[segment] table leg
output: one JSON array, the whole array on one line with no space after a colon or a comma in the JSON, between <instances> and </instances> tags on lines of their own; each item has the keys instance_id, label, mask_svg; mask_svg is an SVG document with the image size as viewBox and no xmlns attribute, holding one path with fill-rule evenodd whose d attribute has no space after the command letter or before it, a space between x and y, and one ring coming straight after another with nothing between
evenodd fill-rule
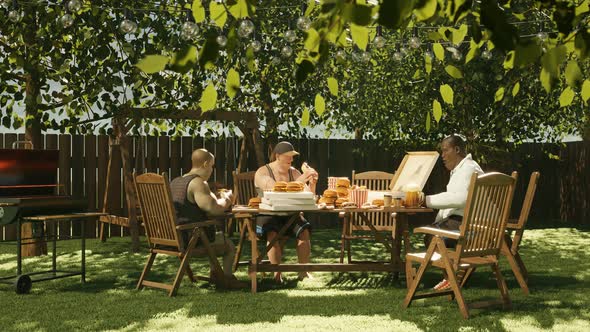
<instances>
[{"instance_id":1,"label":"table leg","mask_svg":"<svg viewBox=\"0 0 590 332\"><path fill-rule=\"evenodd\" d=\"M86 274L85 263L86 259L85 258L85 224L86 220L83 219L81 223L81 283L85 284L85 272Z\"/></svg>"},{"instance_id":2,"label":"table leg","mask_svg":"<svg viewBox=\"0 0 590 332\"><path fill-rule=\"evenodd\" d=\"M258 257L257 242L257 238L255 230L255 225L254 218L247 218L246 225L248 229L248 234L250 239L251 245L251 259L249 267L249 274L251 281L251 292L256 294L257 290L257 271Z\"/></svg>"},{"instance_id":3,"label":"table leg","mask_svg":"<svg viewBox=\"0 0 590 332\"><path fill-rule=\"evenodd\" d=\"M52 234L53 232L52 239L52 268L53 274L55 277L57 268L56 265L56 250L57 244L56 246L57 238L57 225L58 221L49 221L52 225Z\"/></svg>"},{"instance_id":4,"label":"table leg","mask_svg":"<svg viewBox=\"0 0 590 332\"><path fill-rule=\"evenodd\" d=\"M243 247L243 243L244 243L247 226L245 225L249 222L241 217L242 220L238 219L235 219L237 224L238 223L242 223L239 234L239 240L238 245L236 249L233 266L233 271L236 272L239 264L239 260L240 260Z\"/></svg>"}]
</instances>

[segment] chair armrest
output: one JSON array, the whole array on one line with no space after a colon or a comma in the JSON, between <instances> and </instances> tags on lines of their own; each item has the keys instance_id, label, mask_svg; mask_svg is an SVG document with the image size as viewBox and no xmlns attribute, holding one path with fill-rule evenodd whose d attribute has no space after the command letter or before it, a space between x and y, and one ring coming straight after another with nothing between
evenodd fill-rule
<instances>
[{"instance_id":1,"label":"chair armrest","mask_svg":"<svg viewBox=\"0 0 590 332\"><path fill-rule=\"evenodd\" d=\"M512 230L516 230L520 229L519 225L518 224L518 219L509 219L507 225L506 224L506 229Z\"/></svg>"},{"instance_id":2,"label":"chair armrest","mask_svg":"<svg viewBox=\"0 0 590 332\"><path fill-rule=\"evenodd\" d=\"M207 220L209 221L190 223L176 226L177 231L178 230L182 230L193 229L196 227L204 227L209 226L222 225L224 221L216 220Z\"/></svg>"},{"instance_id":3,"label":"chair armrest","mask_svg":"<svg viewBox=\"0 0 590 332\"><path fill-rule=\"evenodd\" d=\"M431 227L419 227L414 229L414 233L420 233L429 234L437 236L441 236L454 239L459 239L460 237L460 233L456 231L452 231Z\"/></svg>"}]
</instances>

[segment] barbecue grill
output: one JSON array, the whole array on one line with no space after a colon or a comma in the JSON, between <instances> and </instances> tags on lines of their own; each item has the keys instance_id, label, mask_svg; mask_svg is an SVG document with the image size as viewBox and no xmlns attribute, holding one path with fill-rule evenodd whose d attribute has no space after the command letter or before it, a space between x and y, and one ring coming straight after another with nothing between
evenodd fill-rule
<instances>
[{"instance_id":1,"label":"barbecue grill","mask_svg":"<svg viewBox=\"0 0 590 332\"><path fill-rule=\"evenodd\" d=\"M60 188L57 182L57 172L59 157L59 150L32 150L0 149L0 226L16 224L17 266L16 276L0 277L0 283L15 283L17 293L28 293L33 282L48 280L77 275L81 275L81 281L85 282L85 241L84 222L81 222L81 233L82 259L80 271L57 271L56 260L57 222L61 220L74 220L83 221L88 218L96 217L104 213L84 213L87 209L88 204L87 200L58 194ZM21 225L27 222L38 223L48 222L47 226L53 228L51 234L44 233L42 239L47 242L52 241L52 270L22 274L22 260L21 249L22 245L33 243L34 238L21 238Z\"/></svg>"}]
</instances>

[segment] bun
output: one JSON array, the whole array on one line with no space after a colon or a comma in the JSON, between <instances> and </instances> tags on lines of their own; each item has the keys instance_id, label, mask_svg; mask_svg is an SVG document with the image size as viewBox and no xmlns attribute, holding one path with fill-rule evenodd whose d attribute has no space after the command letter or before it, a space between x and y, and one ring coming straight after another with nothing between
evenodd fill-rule
<instances>
[{"instance_id":1,"label":"bun","mask_svg":"<svg viewBox=\"0 0 590 332\"><path fill-rule=\"evenodd\" d=\"M323 194L323 197L332 198L337 198L338 195L336 191L331 189L326 189Z\"/></svg>"},{"instance_id":2,"label":"bun","mask_svg":"<svg viewBox=\"0 0 590 332\"><path fill-rule=\"evenodd\" d=\"M287 188L287 182L282 181L278 181L274 184L273 191L278 192L285 192Z\"/></svg>"},{"instance_id":3,"label":"bun","mask_svg":"<svg viewBox=\"0 0 590 332\"><path fill-rule=\"evenodd\" d=\"M304 162L301 167L302 172L304 173L310 169L311 168L307 165L308 164Z\"/></svg>"},{"instance_id":4,"label":"bun","mask_svg":"<svg viewBox=\"0 0 590 332\"><path fill-rule=\"evenodd\" d=\"M319 203L325 203L327 205L334 205L336 198L328 197L321 197L318 202Z\"/></svg>"},{"instance_id":5,"label":"bun","mask_svg":"<svg viewBox=\"0 0 590 332\"><path fill-rule=\"evenodd\" d=\"M348 199L344 197L341 197L337 199L334 204L336 207L340 207L344 204L342 203L347 203L348 201Z\"/></svg>"},{"instance_id":6,"label":"bun","mask_svg":"<svg viewBox=\"0 0 590 332\"><path fill-rule=\"evenodd\" d=\"M303 191L305 187L303 183L295 181L293 181L288 183L287 182L286 191L289 192L299 192Z\"/></svg>"},{"instance_id":7,"label":"bun","mask_svg":"<svg viewBox=\"0 0 590 332\"><path fill-rule=\"evenodd\" d=\"M336 188L337 196L340 197L348 197L349 193L349 191L347 187L340 187L340 186Z\"/></svg>"},{"instance_id":8,"label":"bun","mask_svg":"<svg viewBox=\"0 0 590 332\"><path fill-rule=\"evenodd\" d=\"M380 207L384 206L384 200L382 199L375 199L372 201L372 205L378 206Z\"/></svg>"},{"instance_id":9,"label":"bun","mask_svg":"<svg viewBox=\"0 0 590 332\"><path fill-rule=\"evenodd\" d=\"M251 207L258 208L261 202L261 198L257 197L253 197L252 199L251 197L248 203L248 206Z\"/></svg>"},{"instance_id":10,"label":"bun","mask_svg":"<svg viewBox=\"0 0 590 332\"><path fill-rule=\"evenodd\" d=\"M336 182L336 186L339 187L343 187L347 188L350 187L350 180L348 178L342 177L343 178L338 178Z\"/></svg>"}]
</instances>

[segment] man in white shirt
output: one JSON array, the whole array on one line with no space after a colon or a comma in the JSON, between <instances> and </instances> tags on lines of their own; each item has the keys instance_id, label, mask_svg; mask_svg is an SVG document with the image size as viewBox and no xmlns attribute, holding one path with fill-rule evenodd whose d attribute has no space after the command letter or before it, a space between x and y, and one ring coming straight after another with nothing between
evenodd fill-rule
<instances>
[{"instance_id":1,"label":"man in white shirt","mask_svg":"<svg viewBox=\"0 0 590 332\"><path fill-rule=\"evenodd\" d=\"M483 174L481 167L472 158L471 154L466 154L465 147L465 142L459 135L452 135L443 139L441 146L442 158L445 166L450 172L450 179L447 185L447 191L434 195L430 195L426 196L425 201L427 207L439 209L433 226L446 230L459 231L462 220L471 177L474 173ZM448 281L444 280L435 286L435 290L440 290L448 288ZM445 238L445 243L447 247L453 247L457 244L455 240ZM431 236L426 236L425 240L427 248L431 240Z\"/></svg>"}]
</instances>

